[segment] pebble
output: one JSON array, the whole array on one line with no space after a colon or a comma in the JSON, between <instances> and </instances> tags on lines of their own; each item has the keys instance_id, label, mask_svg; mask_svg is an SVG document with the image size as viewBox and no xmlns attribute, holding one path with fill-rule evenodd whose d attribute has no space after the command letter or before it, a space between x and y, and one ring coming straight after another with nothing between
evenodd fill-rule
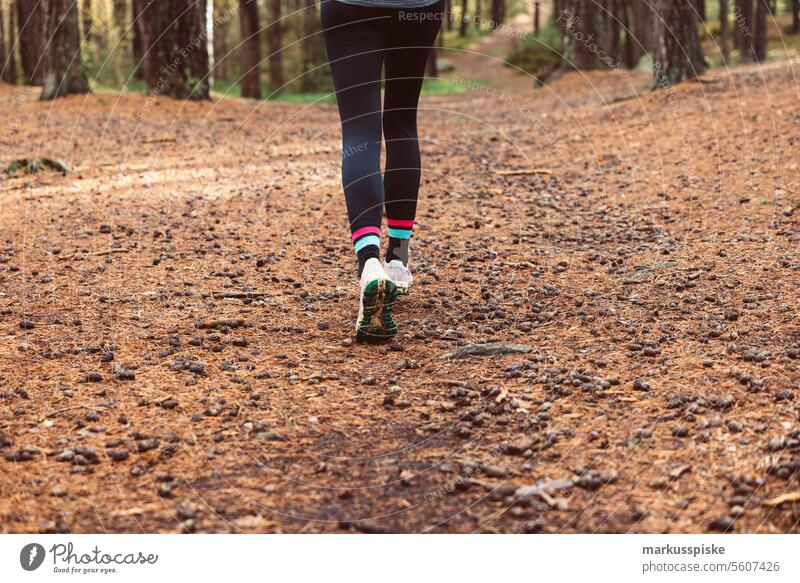
<instances>
[{"instance_id":1,"label":"pebble","mask_svg":"<svg viewBox=\"0 0 800 583\"><path fill-rule=\"evenodd\" d=\"M720 532L726 532L732 529L735 523L734 519L730 516L726 516L718 517L711 520L708 525L708 529L711 531Z\"/></svg>"},{"instance_id":2,"label":"pebble","mask_svg":"<svg viewBox=\"0 0 800 583\"><path fill-rule=\"evenodd\" d=\"M122 449L112 449L107 451L108 457L114 461L118 462L127 460L129 458L129 454L128 450Z\"/></svg>"}]
</instances>

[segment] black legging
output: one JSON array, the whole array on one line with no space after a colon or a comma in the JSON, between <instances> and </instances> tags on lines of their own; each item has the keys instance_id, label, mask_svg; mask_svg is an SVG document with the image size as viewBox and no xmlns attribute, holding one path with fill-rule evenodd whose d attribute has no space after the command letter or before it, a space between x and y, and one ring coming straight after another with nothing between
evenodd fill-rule
<instances>
[{"instance_id":1,"label":"black legging","mask_svg":"<svg viewBox=\"0 0 800 583\"><path fill-rule=\"evenodd\" d=\"M390 252L402 247L407 254L407 243L415 217L420 179L420 156L417 132L417 106L430 50L441 24L444 0L423 8L386 8L355 6L331 0L321 0L321 19L342 125L343 154L342 177L352 237L361 267L369 257L379 257L381 220L384 207L389 220ZM386 165L383 177L380 170L381 126L386 144ZM386 62L384 105L381 109L381 69Z\"/></svg>"}]
</instances>

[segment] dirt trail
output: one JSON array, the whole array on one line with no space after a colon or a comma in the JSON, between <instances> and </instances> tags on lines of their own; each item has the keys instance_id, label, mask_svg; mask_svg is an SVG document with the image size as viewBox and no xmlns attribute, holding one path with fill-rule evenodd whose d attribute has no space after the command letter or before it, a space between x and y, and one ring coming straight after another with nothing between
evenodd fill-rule
<instances>
[{"instance_id":1,"label":"dirt trail","mask_svg":"<svg viewBox=\"0 0 800 583\"><path fill-rule=\"evenodd\" d=\"M4 532L273 531L621 532L799 531L793 504L770 500L800 487L798 271L800 230L798 63L711 73L708 83L678 85L670 98L654 93L616 103L644 80L607 72L565 76L550 86L502 100L478 91L424 101L421 113L425 155L423 194L413 246L418 285L398 309L398 342L377 348L352 344L357 290L338 173L339 137L335 107L229 101L184 104L138 96L97 95L43 104L0 84L0 116L13 122L1 139L0 164L37 155L64 159L73 169L64 178L50 171L0 182L0 523ZM526 346L519 355L447 357L459 347L490 341ZM536 167L548 174L502 174Z\"/></svg>"},{"instance_id":2,"label":"dirt trail","mask_svg":"<svg viewBox=\"0 0 800 583\"><path fill-rule=\"evenodd\" d=\"M507 65L506 59L515 44L521 42L524 37L532 34L532 8L533 0L524 10L503 24L494 32L485 36L465 49L444 49L441 54L454 65L453 75L463 78L479 80L500 91L515 92L532 88L534 80L531 76L513 67ZM546 23L552 16L552 3L546 0L541 3L541 23ZM487 27L489 23L484 23L483 28Z\"/></svg>"}]
</instances>

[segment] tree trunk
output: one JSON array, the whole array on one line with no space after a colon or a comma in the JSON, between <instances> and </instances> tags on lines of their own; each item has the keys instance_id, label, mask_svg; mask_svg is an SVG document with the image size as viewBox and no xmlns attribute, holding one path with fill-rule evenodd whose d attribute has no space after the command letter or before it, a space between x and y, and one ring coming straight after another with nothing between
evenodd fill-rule
<instances>
[{"instance_id":1,"label":"tree trunk","mask_svg":"<svg viewBox=\"0 0 800 583\"><path fill-rule=\"evenodd\" d=\"M642 56L653 51L654 46L653 41L653 27L656 20L648 7L640 0L629 0L631 7L633 30L634 44L636 51L636 62L638 63Z\"/></svg>"},{"instance_id":2,"label":"tree trunk","mask_svg":"<svg viewBox=\"0 0 800 583\"><path fill-rule=\"evenodd\" d=\"M82 0L81 9L81 35L86 43L91 42L93 37L93 23L92 0Z\"/></svg>"},{"instance_id":3,"label":"tree trunk","mask_svg":"<svg viewBox=\"0 0 800 583\"><path fill-rule=\"evenodd\" d=\"M448 31L452 31L453 27L452 8L452 0L446 0L445 7L445 12L446 26Z\"/></svg>"},{"instance_id":4,"label":"tree trunk","mask_svg":"<svg viewBox=\"0 0 800 583\"><path fill-rule=\"evenodd\" d=\"M491 0L491 22L493 27L497 27L503 22L505 9L505 0Z\"/></svg>"},{"instance_id":5,"label":"tree trunk","mask_svg":"<svg viewBox=\"0 0 800 583\"><path fill-rule=\"evenodd\" d=\"M214 0L205 0L205 28L204 28L206 44L207 59L206 67L208 72L206 76L209 94L214 86L215 56L214 49L214 34L215 30L214 19Z\"/></svg>"},{"instance_id":6,"label":"tree trunk","mask_svg":"<svg viewBox=\"0 0 800 583\"><path fill-rule=\"evenodd\" d=\"M684 0L655 0L654 4L656 11L654 70L654 86L663 88L686 80L695 78L704 72L706 68L697 28L697 21L694 9Z\"/></svg>"},{"instance_id":7,"label":"tree trunk","mask_svg":"<svg viewBox=\"0 0 800 583\"><path fill-rule=\"evenodd\" d=\"M736 0L736 27L738 31L739 45L742 60L752 60L753 56L754 38L754 27L753 0Z\"/></svg>"},{"instance_id":8,"label":"tree trunk","mask_svg":"<svg viewBox=\"0 0 800 583\"><path fill-rule=\"evenodd\" d=\"M467 19L468 4L468 0L462 0L461 5L461 19L459 25L459 36L463 37L466 36L468 20Z\"/></svg>"},{"instance_id":9,"label":"tree trunk","mask_svg":"<svg viewBox=\"0 0 800 583\"><path fill-rule=\"evenodd\" d=\"M281 0L269 0L270 23L267 30L267 35L269 55L269 70L270 88L272 92L278 92L283 90L284 82L284 71L283 64L282 43Z\"/></svg>"},{"instance_id":10,"label":"tree trunk","mask_svg":"<svg viewBox=\"0 0 800 583\"><path fill-rule=\"evenodd\" d=\"M620 14L621 26L625 33L625 62L628 69L633 69L636 65L641 55L638 45L635 45L635 40L628 13L629 11L628 0L620 0Z\"/></svg>"},{"instance_id":11,"label":"tree trunk","mask_svg":"<svg viewBox=\"0 0 800 583\"><path fill-rule=\"evenodd\" d=\"M4 81L8 81L7 77L9 68L5 28L5 17L2 4L0 4L0 80Z\"/></svg>"},{"instance_id":12,"label":"tree trunk","mask_svg":"<svg viewBox=\"0 0 800 583\"><path fill-rule=\"evenodd\" d=\"M321 53L322 49L319 18L317 12L317 0L305 0L305 8L302 13L302 27L301 54L302 72L300 83L302 92L312 92L319 89L318 79L319 75L318 66L321 59Z\"/></svg>"},{"instance_id":13,"label":"tree trunk","mask_svg":"<svg viewBox=\"0 0 800 583\"><path fill-rule=\"evenodd\" d=\"M261 61L260 42L260 30L257 0L239 0L240 13L239 17L241 36L241 55L242 71L240 81L241 93L242 97L261 99L260 65Z\"/></svg>"},{"instance_id":14,"label":"tree trunk","mask_svg":"<svg viewBox=\"0 0 800 583\"><path fill-rule=\"evenodd\" d=\"M564 49L565 67L580 70L587 70L595 67L597 60L596 55L597 51L592 51L591 47L603 45L598 39L598 31L602 24L596 9L595 0L568 0L566 8L559 16L564 29Z\"/></svg>"},{"instance_id":15,"label":"tree trunk","mask_svg":"<svg viewBox=\"0 0 800 583\"><path fill-rule=\"evenodd\" d=\"M476 29L481 29L482 8L481 4L482 0L476 0L476 6L474 23Z\"/></svg>"},{"instance_id":16,"label":"tree trunk","mask_svg":"<svg viewBox=\"0 0 800 583\"><path fill-rule=\"evenodd\" d=\"M729 60L729 45L730 27L728 9L728 0L719 0L719 19L721 24L720 37L721 53L725 64L727 64Z\"/></svg>"},{"instance_id":17,"label":"tree trunk","mask_svg":"<svg viewBox=\"0 0 800 583\"><path fill-rule=\"evenodd\" d=\"M800 0L792 0L792 7L793 23L792 30L794 34L800 33Z\"/></svg>"},{"instance_id":18,"label":"tree trunk","mask_svg":"<svg viewBox=\"0 0 800 583\"><path fill-rule=\"evenodd\" d=\"M20 55L23 74L25 83L31 85L41 85L43 78L42 60L44 52L45 27L43 6L40 0L17 0L17 9Z\"/></svg>"},{"instance_id":19,"label":"tree trunk","mask_svg":"<svg viewBox=\"0 0 800 583\"><path fill-rule=\"evenodd\" d=\"M770 10L766 0L756 0L755 34L753 47L755 60L759 62L766 60L767 56L767 36L768 32L767 25L767 19Z\"/></svg>"},{"instance_id":20,"label":"tree trunk","mask_svg":"<svg viewBox=\"0 0 800 583\"><path fill-rule=\"evenodd\" d=\"M140 19L143 47L145 55L145 79L152 94L170 96L175 98L199 100L210 98L209 65L206 0L169 0L169 2L143 2Z\"/></svg>"},{"instance_id":21,"label":"tree trunk","mask_svg":"<svg viewBox=\"0 0 800 583\"><path fill-rule=\"evenodd\" d=\"M620 23L620 8L621 0L609 0L607 8L608 10L607 29L608 43L608 53L615 63L620 63L620 36L621 32Z\"/></svg>"},{"instance_id":22,"label":"tree trunk","mask_svg":"<svg viewBox=\"0 0 800 583\"><path fill-rule=\"evenodd\" d=\"M133 35L132 40L132 49L135 68L134 75L136 79L144 80L145 76L145 43L144 39L145 31L144 29L145 25L142 13L146 0L132 0L132 24L131 26Z\"/></svg>"},{"instance_id":23,"label":"tree trunk","mask_svg":"<svg viewBox=\"0 0 800 583\"><path fill-rule=\"evenodd\" d=\"M536 1L534 4L533 19L533 27L534 35L539 36L541 28L541 24L540 17L541 19L540 11L541 7L540 5L540 1Z\"/></svg>"},{"instance_id":24,"label":"tree trunk","mask_svg":"<svg viewBox=\"0 0 800 583\"><path fill-rule=\"evenodd\" d=\"M17 23L17 7L16 2L11 2L9 9L9 16L7 48L7 56L8 62L6 72L7 73L6 80L10 83L17 83L18 79L17 68L17 45L16 41L17 37L16 29Z\"/></svg>"},{"instance_id":25,"label":"tree trunk","mask_svg":"<svg viewBox=\"0 0 800 583\"><path fill-rule=\"evenodd\" d=\"M46 27L46 37L48 41L43 61L44 82L41 100L50 100L70 94L84 94L90 92L90 86L82 65L81 46L78 7L74 0L41 0Z\"/></svg>"},{"instance_id":26,"label":"tree trunk","mask_svg":"<svg viewBox=\"0 0 800 583\"><path fill-rule=\"evenodd\" d=\"M706 22L706 0L695 0L694 2L698 17L701 22Z\"/></svg>"}]
</instances>

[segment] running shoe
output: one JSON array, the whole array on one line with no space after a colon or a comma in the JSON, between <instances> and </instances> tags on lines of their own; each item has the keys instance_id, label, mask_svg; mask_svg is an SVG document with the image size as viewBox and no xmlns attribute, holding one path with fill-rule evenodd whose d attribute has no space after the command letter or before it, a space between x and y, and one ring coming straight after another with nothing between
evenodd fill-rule
<instances>
[{"instance_id":1,"label":"running shoe","mask_svg":"<svg viewBox=\"0 0 800 583\"><path fill-rule=\"evenodd\" d=\"M413 276L409 268L401 261L396 259L388 262L384 261L383 267L387 276L392 280L397 288L398 294L403 295L408 294L413 283Z\"/></svg>"},{"instance_id":2,"label":"running shoe","mask_svg":"<svg viewBox=\"0 0 800 583\"><path fill-rule=\"evenodd\" d=\"M356 325L356 336L358 340L371 341L386 340L393 337L397 334L397 327L393 319L392 311L397 297L398 289L394 282L389 278L380 262L377 258L371 258L365 263L360 282L360 305L358 319Z\"/></svg>"}]
</instances>

